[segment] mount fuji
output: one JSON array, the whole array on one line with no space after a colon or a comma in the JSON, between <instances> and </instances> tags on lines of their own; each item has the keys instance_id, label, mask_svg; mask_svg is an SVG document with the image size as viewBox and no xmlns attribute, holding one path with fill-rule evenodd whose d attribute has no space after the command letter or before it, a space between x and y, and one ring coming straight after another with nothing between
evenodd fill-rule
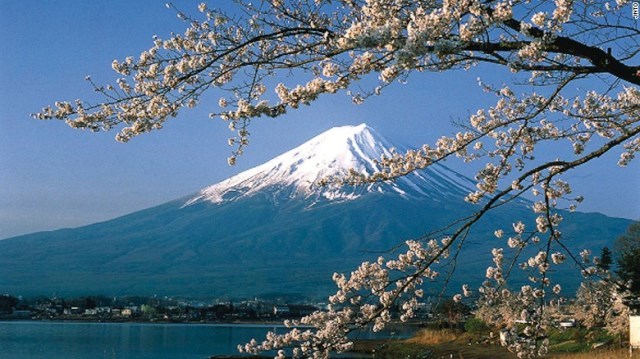
<instances>
[{"instance_id":1,"label":"mount fuji","mask_svg":"<svg viewBox=\"0 0 640 359\"><path fill-rule=\"evenodd\" d=\"M356 186L318 186L318 180L333 176L344 176L350 169L370 174L379 169L376 160L392 154L393 145L368 126L363 125L336 127L269 161L183 198L107 221L77 228L30 234L0 241L0 291L17 295L154 295L175 295L221 297L251 297L270 293L324 296L333 290L331 279L332 272L349 272L363 260L373 260L408 239L418 237L471 213L475 208L461 199L476 186L473 181L439 164L391 182ZM456 272L463 274L465 283L480 283L490 259L477 253L490 253L492 247L501 246L492 235L496 225L509 226L514 218L532 218L525 201L500 208L475 226L474 234L465 240L465 250L458 259ZM598 251L622 233L631 221L597 214L566 213L564 238L579 238L574 245Z\"/></svg>"},{"instance_id":2,"label":"mount fuji","mask_svg":"<svg viewBox=\"0 0 640 359\"><path fill-rule=\"evenodd\" d=\"M390 191L407 199L414 199L428 197L456 197L468 193L474 185L472 181L442 166L437 166L422 173L413 173L393 183L381 184L371 184L359 187L336 187L317 185L324 178L346 176L351 169L363 174L371 174L380 170L376 161L384 156L391 157L394 146L366 124L355 126L346 126L333 128L297 147L265 163L202 190L197 195L186 202L186 206L203 201L219 204L253 196L257 194L268 194L277 202L299 199L310 201L310 206L320 202L336 202L354 200L368 193Z\"/></svg>"}]
</instances>

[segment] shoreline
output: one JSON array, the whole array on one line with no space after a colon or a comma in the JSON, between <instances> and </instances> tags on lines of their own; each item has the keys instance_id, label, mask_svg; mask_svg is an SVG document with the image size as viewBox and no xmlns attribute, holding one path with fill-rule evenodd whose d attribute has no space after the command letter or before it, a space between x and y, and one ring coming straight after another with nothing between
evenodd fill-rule
<instances>
[{"instance_id":1,"label":"shoreline","mask_svg":"<svg viewBox=\"0 0 640 359\"><path fill-rule=\"evenodd\" d=\"M146 320L138 319L128 320L123 318L122 320L90 318L4 318L0 317L0 323L23 322L61 323L98 324L126 324L177 325L210 325L225 326L229 325L248 326L275 326L285 328L284 321L288 318L280 320L262 321L251 320L219 321L182 321L160 320ZM422 323L416 322L391 322L386 325L385 330L395 331L401 328L411 328L418 329L422 327ZM313 326L300 324L292 327L299 328L314 328Z\"/></svg>"},{"instance_id":2,"label":"shoreline","mask_svg":"<svg viewBox=\"0 0 640 359\"><path fill-rule=\"evenodd\" d=\"M284 321L194 321L160 321L138 320L95 320L84 318L66 318L42 319L16 318L12 319L0 318L0 323L43 323L66 324L137 324L160 325L176 325L231 326L264 327L269 327L288 328L284 325ZM408 337L400 336L396 336L395 331L403 329L412 328L414 333L422 327L421 323L413 323L391 322L385 327L385 331L390 331L389 339L405 339ZM314 326L301 324L290 328L309 329L314 329ZM367 341L373 339L362 339L354 338L354 341ZM367 331L363 327L362 332Z\"/></svg>"}]
</instances>

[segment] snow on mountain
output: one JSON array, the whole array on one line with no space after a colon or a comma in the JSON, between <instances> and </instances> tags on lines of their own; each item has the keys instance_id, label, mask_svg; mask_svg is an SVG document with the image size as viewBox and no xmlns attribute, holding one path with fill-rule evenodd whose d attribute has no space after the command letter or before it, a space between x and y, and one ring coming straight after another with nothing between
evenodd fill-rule
<instances>
[{"instance_id":1,"label":"snow on mountain","mask_svg":"<svg viewBox=\"0 0 640 359\"><path fill-rule=\"evenodd\" d=\"M356 199L365 193L378 192L383 193L391 191L406 197L436 197L440 198L444 195L456 195L459 200L461 195L468 193L474 184L467 178L441 165L434 166L425 171L417 172L391 183L370 184L365 186L349 186L335 187L318 185L318 181L326 177L346 175L351 168L360 173L372 174L380 169L374 160L378 160L383 156L391 156L393 145L364 123L356 126L345 126L332 128L297 147L278 156L267 162L218 183L205 188L186 202L185 206L202 201L220 203L254 195L258 193L268 193L277 199L301 197L313 201L311 205L321 200L340 201Z\"/></svg>"}]
</instances>

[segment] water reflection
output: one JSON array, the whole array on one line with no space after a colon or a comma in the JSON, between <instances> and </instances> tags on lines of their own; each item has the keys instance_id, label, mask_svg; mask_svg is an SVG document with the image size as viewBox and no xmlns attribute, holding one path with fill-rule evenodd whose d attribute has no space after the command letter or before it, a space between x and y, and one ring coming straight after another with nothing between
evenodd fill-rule
<instances>
[{"instance_id":1,"label":"water reflection","mask_svg":"<svg viewBox=\"0 0 640 359\"><path fill-rule=\"evenodd\" d=\"M114 359L118 358L163 359L195 359L207 358L212 355L224 355L237 354L237 345L246 343L253 338L262 339L268 330L283 334L287 329L281 326L266 325L164 324L128 323L86 323L64 322L0 322L0 358L37 359L64 358L73 359L95 358ZM377 333L366 331L354 335L358 339L372 339L390 337L390 332ZM411 329L395 329L394 337L408 337L411 333Z\"/></svg>"}]
</instances>

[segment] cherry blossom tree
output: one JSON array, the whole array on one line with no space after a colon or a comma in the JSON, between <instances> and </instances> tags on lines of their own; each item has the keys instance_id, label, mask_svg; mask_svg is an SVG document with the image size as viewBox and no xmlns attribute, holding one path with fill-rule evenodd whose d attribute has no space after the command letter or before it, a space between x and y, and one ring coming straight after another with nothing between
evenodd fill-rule
<instances>
[{"instance_id":1,"label":"cherry blossom tree","mask_svg":"<svg viewBox=\"0 0 640 359\"><path fill-rule=\"evenodd\" d=\"M101 86L86 78L103 97L102 102L57 102L34 115L38 120L61 119L72 127L94 131L118 129L117 140L125 142L136 136L157 129L185 108L208 104L203 95L217 92L220 98L210 117L227 121L232 132L230 164L234 164L249 143L250 121L263 116L277 117L302 105L311 105L321 96L344 92L358 105L418 71L463 71L481 64L511 71L511 84L480 84L481 89L495 95L495 105L473 112L454 136L443 136L435 143L379 160L382 170L374 174L352 173L349 177L327 179L325 184L351 185L379 181L390 181L453 157L484 164L476 175L477 189L465 197L478 211L442 231L406 243L406 251L394 257L366 262L349 275L334 274L338 292L330 297L331 309L304 317L301 322L317 329L304 331L294 327L285 335L269 334L264 342L253 341L240 349L249 353L276 349L280 355L323 357L352 348L347 333L372 323L377 331L390 321L392 305L401 308L401 320L412 318L425 283L439 274L433 267L461 246L477 222L488 212L527 193L535 198L531 208L537 217L533 226L515 220L511 228L496 228L495 236L504 240L504 248L522 254L525 247L533 247L533 256L506 258L503 247L492 250L494 264L486 270L487 281L477 291L490 302L508 294L526 321L529 340L514 348L522 358L545 354L543 310L545 299L562 291L550 278L550 268L568 260L578 263L587 275L596 269L568 250L558 227L563 218L561 209L574 210L583 197L574 195L562 175L610 152L619 153L619 166L627 166L640 147L640 68L638 60L640 33L629 1L567 0L544 1L488 0L238 0L238 11L230 15L202 4L190 16L169 4L188 25L186 32L163 39L153 36L153 45L138 56L113 61L112 68L120 76L115 85ZM504 292L507 274L514 266L529 271L531 283L514 292ZM568 148L562 158L537 158L533 151L549 143ZM469 286L453 299L471 294Z\"/></svg>"},{"instance_id":2,"label":"cherry blossom tree","mask_svg":"<svg viewBox=\"0 0 640 359\"><path fill-rule=\"evenodd\" d=\"M592 259L595 266L595 272L590 271L578 288L572 308L574 313L574 317L583 325L587 327L606 327L611 334L625 334L628 327L628 309L622 303L623 296L621 295L619 278L615 277L609 270L612 263L611 254L607 247L603 247L600 257L593 257Z\"/></svg>"},{"instance_id":3,"label":"cherry blossom tree","mask_svg":"<svg viewBox=\"0 0 640 359\"><path fill-rule=\"evenodd\" d=\"M616 284L612 281L598 280L588 280L581 284L576 295L576 300L573 306L575 317L581 324L587 327L592 327L596 326L605 327L612 334L621 334L626 335L629 328L629 307L623 304L623 297L616 288Z\"/></svg>"}]
</instances>

